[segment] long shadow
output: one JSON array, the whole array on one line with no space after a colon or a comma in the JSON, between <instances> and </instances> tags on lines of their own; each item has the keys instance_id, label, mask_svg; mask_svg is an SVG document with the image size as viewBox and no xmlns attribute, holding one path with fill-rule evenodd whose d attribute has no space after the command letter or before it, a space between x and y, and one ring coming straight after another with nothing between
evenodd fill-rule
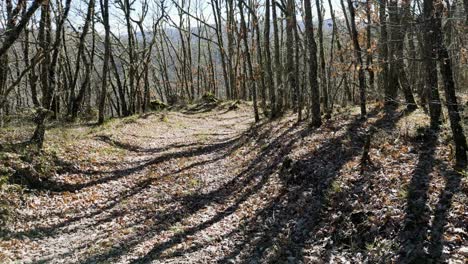
<instances>
[{"instance_id":1,"label":"long shadow","mask_svg":"<svg viewBox=\"0 0 468 264\"><path fill-rule=\"evenodd\" d=\"M197 104L196 105L186 109L186 110L182 112L183 114L192 115L203 113L210 112L220 105L219 104L215 102L211 103L212 102L206 102Z\"/></svg>"},{"instance_id":2,"label":"long shadow","mask_svg":"<svg viewBox=\"0 0 468 264\"><path fill-rule=\"evenodd\" d=\"M85 171L77 170L73 171L76 173L81 173L87 175L108 175L110 176L101 177L84 183L74 184L50 182L39 187L38 188L42 190L46 190L56 192L73 192L81 190L85 188L117 180L143 170L150 166L152 166L174 159L186 157L188 158L201 155L205 155L237 145L242 138L241 136L236 136L225 141L180 151L167 153L157 157L144 161L137 165L129 168L113 170L105 172L90 170Z\"/></svg>"},{"instance_id":3,"label":"long shadow","mask_svg":"<svg viewBox=\"0 0 468 264\"><path fill-rule=\"evenodd\" d=\"M461 182L462 176L460 173L446 168L446 166L441 166L444 167L444 176L446 180L446 185L439 197L439 200L435 208L434 217L432 224L429 251L433 261L437 262L442 259L443 247L444 246L443 242L444 228L447 222L447 216L452 204L453 195L460 191L459 189Z\"/></svg>"},{"instance_id":4,"label":"long shadow","mask_svg":"<svg viewBox=\"0 0 468 264\"><path fill-rule=\"evenodd\" d=\"M198 143L186 143L180 144L178 143L170 144L166 146L158 148L144 148L127 143L117 140L105 135L100 135L95 137L95 138L112 146L114 146L122 149L125 150L138 153L157 153L170 150L173 150L186 147L193 147L200 146L200 144Z\"/></svg>"},{"instance_id":5,"label":"long shadow","mask_svg":"<svg viewBox=\"0 0 468 264\"><path fill-rule=\"evenodd\" d=\"M419 153L418 162L412 174L410 184L408 188L407 203L404 226L400 232L400 249L398 263L428 263L432 261L431 256L424 251L427 244L427 232L429 228L430 212L427 204L428 200L428 194L429 184L431 180L430 175L434 168L434 164L436 160L434 156L437 145L438 128L434 129L428 128L416 139Z\"/></svg>"},{"instance_id":6,"label":"long shadow","mask_svg":"<svg viewBox=\"0 0 468 264\"><path fill-rule=\"evenodd\" d=\"M277 240L282 231L291 221L301 223L293 225L287 242L281 246L282 250L276 257L277 261L284 260L292 255L299 261L304 255L304 244L314 232L327 204L326 195L332 184L336 173L345 163L357 155L362 147L363 141L357 130L361 127L362 121L355 121L349 127L344 136L332 139L305 158L295 163L289 173L301 175L292 182L285 182L285 187L276 198L271 201L270 205L257 212L255 216L243 225L243 229L233 231L223 237L232 236L236 233L244 233L245 239L218 263L224 263L235 258L249 245L253 249L244 257L245 263L249 259L261 259L265 253ZM431 230L431 238L427 240L427 233L429 229L429 216L426 204L428 199L429 175L433 168L435 160L434 153L437 146L437 131L426 131L425 136L418 141L419 160L413 173L408 193L406 217L403 232L399 233L403 244L398 263L418 263L437 262L442 254L442 240L443 230L453 194L457 191L462 177L453 171L446 174L447 184L440 197ZM235 194L241 195L235 202L210 219L177 235L162 243L155 245L151 251L143 257L135 260L131 263L145 263L155 259L169 258L200 250L204 245L196 245L184 250L178 250L168 256L162 257L162 252L182 242L188 237L220 221L235 212L243 202L259 191L274 171L278 169L283 157L291 151L292 141L297 139L298 134L290 135L292 128L283 134L258 156L245 171L219 189L209 193L184 197L184 211L180 216L170 219L170 223L155 229L155 227L150 228L153 235L159 233L170 225L178 222L212 203L222 203ZM274 214L278 215L271 228L256 242L252 242L259 229L256 221L266 222ZM378 128L392 130L399 116L388 115L373 124ZM96 257L100 259L120 256L129 250L116 249ZM267 167L259 167L256 163L271 155L274 150L279 153ZM302 198L308 206L303 210L294 212L294 206ZM353 146L344 148L342 143L348 134ZM278 141L287 146L278 151L277 147L271 148ZM238 190L250 184L255 180L259 180L254 185L243 190ZM129 246L134 246L144 239L133 241ZM430 249L430 254L423 252L428 245ZM340 162L323 163L330 160ZM156 219L162 219L170 214L165 215ZM284 205L279 202L287 201ZM305 235L304 230L308 231Z\"/></svg>"},{"instance_id":7,"label":"long shadow","mask_svg":"<svg viewBox=\"0 0 468 264\"><path fill-rule=\"evenodd\" d=\"M112 209L118 205L124 200L128 199L148 188L152 183L163 180L168 177L173 175L182 173L190 169L218 161L227 157L244 145L254 132L260 129L264 125L261 124L235 138L224 142L214 147L208 144L205 148L198 148L196 153L190 150L175 153L175 155L164 155L157 159L161 162L174 158L189 157L208 154L212 152L221 152L221 154L214 158L193 163L182 168L176 169L154 178L149 178L140 182L135 186L118 194L114 197L110 197L107 201L111 201L108 205L92 212L68 219L60 223L51 226L35 228L24 232L10 232L2 234L2 237L8 238L15 237L22 237L39 238L54 235L60 229L80 220L96 216ZM132 174L137 168L131 168L126 170L116 170L108 173L115 174L112 180ZM73 185L73 190L80 190L90 183L79 185ZM67 185L57 186L57 190L64 191L68 188L72 190L70 187L62 187ZM112 215L100 221L96 224L112 220ZM152 166L156 164L156 159L149 160ZM97 179L106 183L110 178ZM67 232L73 232L73 229L68 229ZM141 164L138 168L144 169Z\"/></svg>"},{"instance_id":8,"label":"long shadow","mask_svg":"<svg viewBox=\"0 0 468 264\"><path fill-rule=\"evenodd\" d=\"M155 246L152 250L143 257L132 262L133 263L146 263L153 259L158 259L163 251L181 242L187 237L207 228L231 214L245 201L260 190L269 178L279 167L285 156L291 151L294 144L298 137L307 135L311 131L304 133L304 131L291 135L289 130L277 139L276 143L281 142L280 149L271 149L275 142L265 151L259 155L260 159L264 156L268 156L275 153L267 166L263 168L258 168L258 166L250 166L242 173L249 175L240 182L242 187L248 190L230 206L209 220L189 229L182 233L165 242ZM311 156L316 157L308 161L302 161L308 165L302 164L296 166L308 168L305 179L304 178L294 192L289 192L285 189L281 191L281 195L275 199L275 201L261 211L255 218L262 219L266 219L275 212L278 218L286 218L291 220L290 212L288 212L289 207L301 196L303 191L312 189L318 193L319 199L316 198L316 203L323 204L324 193L331 181L321 182L321 179L313 179L323 166L315 164L317 160L334 162L330 158L335 155L334 148L336 144L344 139L344 136L325 143L322 147L312 153ZM222 203L223 191L218 190L205 195L198 195L197 200L199 198L210 201L214 200L218 203ZM340 164L334 164L338 170L344 162L343 161L355 155L356 146L348 149L340 159ZM246 243L250 241L251 236L238 248L233 250L233 253L219 261L221 263L227 262L241 252ZM267 243L276 237L280 233L270 230L261 241ZM350 125L349 131L355 130L362 124L362 120L357 120ZM254 186L245 188L249 183L252 176L261 178ZM258 243L255 248L262 248L262 252L271 245L263 243ZM286 222L276 220L275 225L280 226ZM279 200L287 200L286 206L280 205ZM234 185L230 182L224 186L234 186L236 191L238 184ZM259 162L258 157L250 164L255 164ZM362 146L357 140L350 141ZM324 156L322 155L327 152L332 154ZM263 225L256 225L251 222L253 227ZM176 254L182 254L181 251ZM248 258L252 259L252 255ZM314 185L315 188L310 188Z\"/></svg>"},{"instance_id":9,"label":"long shadow","mask_svg":"<svg viewBox=\"0 0 468 264\"><path fill-rule=\"evenodd\" d=\"M180 221L185 218L185 217L194 213L203 207L208 203L219 202L218 198L223 196L223 194L226 198L235 190L239 190L241 186L244 186L252 180L252 176L250 179L247 179L240 182L235 178L223 188L203 197L197 196L192 198L185 201L185 205L187 213L174 217L173 212L169 212L155 217L161 221L167 222L167 218L173 219L172 221L168 221L174 223ZM202 227L206 227L220 220L229 214L235 211L231 208L226 210L217 217L205 223ZM149 182L144 182L141 184L139 184L139 188L134 188L132 192L128 195L132 195L142 191L143 188L149 184ZM262 157L258 157L246 171L255 171L254 169ZM159 231L164 230L164 228L168 228L168 224L164 224L163 226L159 228ZM283 137L279 137L277 142L282 142L286 139ZM268 151L275 151L275 148L269 147ZM241 199L238 203L239 204L247 198L245 195L245 198ZM263 184L258 184L256 189L259 189ZM109 254L105 254L108 256L113 256L114 252ZM256 134L255 130L250 134ZM277 144L272 144L269 146L274 146ZM261 173L256 173L257 177ZM196 230L192 230L191 232L196 232ZM126 244L127 247L131 245ZM289 135L286 132L285 135ZM280 154L279 157L283 157ZM165 248L164 246L159 248ZM264 135L261 136L265 137Z\"/></svg>"},{"instance_id":10,"label":"long shadow","mask_svg":"<svg viewBox=\"0 0 468 264\"><path fill-rule=\"evenodd\" d=\"M166 212L162 217L166 216L170 219L161 218L161 214L152 217L158 219L164 219L164 221L159 221L159 224L151 227L144 231L144 234L137 234L122 244L123 246L97 256L95 256L82 263L92 263L97 260L102 260L110 258L115 258L124 254L144 240L149 238L149 234L155 235L167 229L171 226L194 214L203 208L214 203L222 203L237 194L239 196L234 203L210 219L173 237L168 241L154 247L145 257L133 261L132 263L144 262L157 257L165 249L179 243L188 236L206 228L220 221L235 212L239 205L245 201L248 197L258 191L268 179L268 174L262 173L261 168L266 166L261 161L265 158L267 154L276 153L279 142L284 142L290 136L289 132L296 128L295 126L289 129L264 151L262 155L257 156L246 169L218 189L206 194L196 194L187 196L182 198L182 207L175 215L173 211ZM255 180L259 180L254 186L246 188L247 185ZM256 129L248 132L248 134L257 134ZM270 169L274 168L267 165L265 169Z\"/></svg>"},{"instance_id":11,"label":"long shadow","mask_svg":"<svg viewBox=\"0 0 468 264\"><path fill-rule=\"evenodd\" d=\"M256 259L261 260L279 239L286 228L290 233L286 242L281 242L279 249L274 258L280 262L292 256L299 260L303 257L305 242L310 239L322 217L327 204L327 193L342 166L361 152L364 141L360 130L364 120L355 120L348 125L343 135L325 140L321 146L282 172L291 176L284 178L283 187L267 206L258 211L254 216L242 224L242 228L226 234L225 239L240 233L245 237L229 254L218 262L224 263L242 255L245 262ZM274 174L281 169L284 157L290 153L299 139L315 131L311 129L302 129L297 125L293 125L278 136L251 161L245 169L219 188L204 194L192 194L178 198L182 208L178 208L176 213L172 207L160 212L154 212L141 208L141 215L145 215L140 222L147 218L154 220L154 224L147 226L121 241L119 245L101 254L92 256L81 263L88 263L117 258L125 254L140 243L167 230L173 225L195 214L207 206L214 204L222 204L225 208L209 219L172 236L164 242L158 243L143 257L133 260L132 263L146 263L156 259L162 259L162 253L180 243L189 237L221 221L238 210L241 205L260 191ZM226 142L215 144L210 148L200 148L193 150L172 153L172 158L189 157L227 150L213 160L225 158L234 150L240 147L252 137L259 138L268 138L268 131L258 134L258 130L254 129L243 136L231 139ZM143 181L126 194L132 196L143 190L158 178ZM384 129L392 129L388 122L395 122L395 116L387 116L373 124ZM132 168L127 175L138 171L147 166L158 163L163 155ZM179 250L172 254L182 254L195 251L204 245L200 245L184 250ZM207 161L202 161L188 166L197 166ZM263 229L265 222L271 223L267 229ZM300 202L304 205L299 210L296 205ZM262 234L260 239L254 239L260 231ZM376 110L369 115L376 115ZM115 216L111 214L107 220Z\"/></svg>"},{"instance_id":12,"label":"long shadow","mask_svg":"<svg viewBox=\"0 0 468 264\"><path fill-rule=\"evenodd\" d=\"M342 136L330 140L303 159L296 162L286 173L293 174L293 177L286 177L288 189L284 190L281 196L276 198L270 205L261 211L248 223L248 232L242 231L246 237L230 254L221 259L217 263L226 263L238 257L249 246L248 253L244 254L244 260L239 262L247 262L251 260L261 261L267 251L275 246L280 249L274 256L262 262L275 262L302 261L304 254L303 250L306 242L311 239L327 205L327 193L339 169L359 153L363 145L363 137L357 133L362 124L362 120L356 120L348 126L346 133ZM396 122L395 118L400 118L393 115L387 115L373 125L379 127L392 127L388 123ZM351 146L343 147L343 141L350 135ZM261 231L258 227L265 226L264 222L269 222L269 229ZM285 243L279 236L286 234L288 239ZM259 230L265 234L261 238L256 237ZM258 242L250 243L255 237ZM288 201L283 204L276 201Z\"/></svg>"},{"instance_id":13,"label":"long shadow","mask_svg":"<svg viewBox=\"0 0 468 264\"><path fill-rule=\"evenodd\" d=\"M444 162L439 166L445 178L446 184L440 195L433 214L433 219L430 226L431 211L428 204L428 198L429 184L431 179L430 175L434 168L436 162L435 153L438 142L437 138L438 136L439 128L432 129L428 128L424 131L423 137L419 137L417 143L419 147L420 154L418 163L412 177L409 189L404 227L400 234L401 244L398 263L442 263L444 241L443 243L444 227L447 222L447 216L452 204L453 195L458 192L461 183L462 175L458 172L451 170Z\"/></svg>"},{"instance_id":14,"label":"long shadow","mask_svg":"<svg viewBox=\"0 0 468 264\"><path fill-rule=\"evenodd\" d=\"M39 227L23 232L3 232L2 237L8 238L17 237L15 238L22 237L39 238L56 234L58 230L80 220L96 216L110 210L119 205L122 201L130 198L145 190L147 188L153 183L162 180L167 177L181 173L192 168L212 163L225 158L229 156L238 149L242 147L246 143L254 136L258 135L258 131L266 124L262 123L254 126L237 137L233 141L227 140L233 144L226 144L224 149L216 147L213 151L221 152L221 154L214 158L207 160L196 162L176 170L168 172L155 178L148 178L145 180L140 182L135 186L108 199L108 201L112 201L108 205L92 212L68 219L60 223L47 227ZM177 156L187 156L184 154L189 154L189 156L193 156L197 155L189 151L180 152ZM111 221L111 217L107 217L100 222ZM199 155L210 154L207 152L199 152ZM117 170L109 173L121 172L123 171ZM71 228L68 232L74 232ZM168 215L173 215L171 211ZM262 137L267 137L266 135L262 135ZM141 222L147 219L145 217Z\"/></svg>"},{"instance_id":15,"label":"long shadow","mask_svg":"<svg viewBox=\"0 0 468 264\"><path fill-rule=\"evenodd\" d=\"M91 218L104 213L104 212L109 211L118 206L121 202L134 196L143 191L153 183L175 174L181 173L192 168L206 164L221 159L220 157L214 159L195 163L171 172L166 173L156 178L149 178L140 182L135 186L120 193L112 197L108 198L109 204L94 211L79 216L73 217L59 223L45 227L38 227L27 231L15 232L10 232L2 231L1 236L6 239L27 237L36 239L55 235L60 229L68 226L83 219ZM85 228L90 226L94 226L111 221L118 215L112 212L109 216L98 221L94 224L86 225L82 225L78 228ZM67 232L70 233L74 232L78 227L74 228L67 228ZM148 218L145 218L136 223L142 222ZM167 203L174 202L175 200L165 202Z\"/></svg>"},{"instance_id":16,"label":"long shadow","mask_svg":"<svg viewBox=\"0 0 468 264\"><path fill-rule=\"evenodd\" d=\"M375 213L366 206L364 210L354 210L351 203L358 201L360 205L369 205L372 207L372 195L382 190L373 184L379 183L379 179L376 179L376 174L381 168L378 159L369 164L363 168L361 162L355 170L360 170L350 182L347 191L339 191L339 199L344 200L340 205L340 211L346 217L340 217L333 225L337 227L332 231L330 236L335 245L352 245L354 252L358 251L364 255L366 255L368 251L366 247L374 242L376 237L382 234L385 226L381 226L373 229L368 220L375 217ZM377 130L375 131L386 132L389 136L394 132L398 121L402 118L412 113L415 110L407 110L399 111L395 108L387 107L384 112L384 116L371 125ZM330 258L336 248L332 246L328 245L323 255L323 261L328 262L332 260ZM380 256L379 263L387 263L389 260L384 259L388 256ZM368 260L372 262L376 260Z\"/></svg>"},{"instance_id":17,"label":"long shadow","mask_svg":"<svg viewBox=\"0 0 468 264\"><path fill-rule=\"evenodd\" d=\"M182 111L183 114L190 115L193 117L191 118L200 119L204 119L212 117L217 117L217 118L221 115L228 113L232 111L235 111L235 109L231 109L230 107L226 107L226 109L217 113L211 114L207 114L199 117L194 115L197 115L195 114L206 113L210 112L214 109L221 106L222 105L208 105L210 104L205 105L201 104L203 105L199 105L194 108L185 110L186 111ZM242 118L248 116L238 116L236 117L222 118L222 120L229 120ZM251 118L251 116L248 117Z\"/></svg>"}]
</instances>

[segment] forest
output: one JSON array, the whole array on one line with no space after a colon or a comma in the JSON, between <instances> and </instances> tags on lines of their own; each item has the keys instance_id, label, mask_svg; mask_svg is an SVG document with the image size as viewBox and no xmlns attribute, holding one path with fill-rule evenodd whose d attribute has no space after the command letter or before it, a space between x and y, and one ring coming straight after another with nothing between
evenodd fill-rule
<instances>
[{"instance_id":1,"label":"forest","mask_svg":"<svg viewBox=\"0 0 468 264\"><path fill-rule=\"evenodd\" d=\"M465 264L468 259L468 182L466 133L468 126L468 0L34 0L0 0L0 263L369 263L436 263Z\"/></svg>"}]
</instances>

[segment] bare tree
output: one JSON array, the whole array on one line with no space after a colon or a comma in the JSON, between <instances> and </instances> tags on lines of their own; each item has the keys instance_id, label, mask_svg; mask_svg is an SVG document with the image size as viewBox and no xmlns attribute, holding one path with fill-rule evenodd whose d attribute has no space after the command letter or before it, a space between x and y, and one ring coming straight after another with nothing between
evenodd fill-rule
<instances>
[{"instance_id":1,"label":"bare tree","mask_svg":"<svg viewBox=\"0 0 468 264\"><path fill-rule=\"evenodd\" d=\"M257 89L256 84L254 81L254 75L251 57L247 38L248 38L248 33L244 15L243 8L243 0L238 0L238 6L240 14L241 32L241 37L244 44L244 53L246 58L246 62L248 69L250 90L252 91L253 103L255 122L259 122L259 117L257 103Z\"/></svg>"},{"instance_id":2,"label":"bare tree","mask_svg":"<svg viewBox=\"0 0 468 264\"><path fill-rule=\"evenodd\" d=\"M317 77L317 49L314 37L312 17L312 13L310 0L304 0L305 18L305 30L307 39L309 60L308 70L308 80L311 87L311 125L315 126L317 127L321 125L320 104L320 98L318 82Z\"/></svg>"},{"instance_id":3,"label":"bare tree","mask_svg":"<svg viewBox=\"0 0 468 264\"><path fill-rule=\"evenodd\" d=\"M350 15L351 37L353 43L355 59L355 67L357 68L358 72L359 85L360 101L361 117L365 117L367 113L366 108L366 87L365 80L364 67L362 57L362 51L359 43L358 34L356 26L355 15L355 9L352 1L348 0L348 7Z\"/></svg>"},{"instance_id":4,"label":"bare tree","mask_svg":"<svg viewBox=\"0 0 468 264\"><path fill-rule=\"evenodd\" d=\"M101 12L102 17L103 21L103 25L105 30L105 34L104 47L105 50L104 55L102 72L101 81L101 89L99 101L99 107L98 124L102 124L104 122L105 114L105 107L107 88L107 76L109 69L109 63L111 51L110 33L109 14L109 0L100 0Z\"/></svg>"}]
</instances>

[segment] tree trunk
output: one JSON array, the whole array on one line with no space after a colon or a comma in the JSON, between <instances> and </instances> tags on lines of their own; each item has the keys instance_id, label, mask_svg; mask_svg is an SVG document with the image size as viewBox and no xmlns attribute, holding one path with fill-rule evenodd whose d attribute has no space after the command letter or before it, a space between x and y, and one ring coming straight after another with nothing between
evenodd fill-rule
<instances>
[{"instance_id":1,"label":"tree trunk","mask_svg":"<svg viewBox=\"0 0 468 264\"><path fill-rule=\"evenodd\" d=\"M295 0L287 0L286 21L287 25L286 32L286 55L287 53L286 62L286 75L288 86L288 92L292 93L292 97L293 107L294 112L297 112L297 102L298 92L299 88L297 84L297 78L295 69L294 42L294 28L296 27L294 18L295 14Z\"/></svg>"},{"instance_id":2,"label":"tree trunk","mask_svg":"<svg viewBox=\"0 0 468 264\"><path fill-rule=\"evenodd\" d=\"M266 84L269 89L270 105L270 118L273 119L276 115L276 94L274 82L273 77L273 73L271 64L270 41L270 10L271 6L270 4L270 0L266 0L265 5L265 13L264 32L265 60L264 69L266 76L265 75Z\"/></svg>"},{"instance_id":3,"label":"tree trunk","mask_svg":"<svg viewBox=\"0 0 468 264\"><path fill-rule=\"evenodd\" d=\"M366 89L364 69L363 61L361 56L362 52L359 42L358 37L358 33L356 28L355 15L355 10L352 1L348 0L348 6L350 14L351 38L353 43L355 58L355 64L358 69L359 90L360 94L360 99L361 117L363 118L367 115L366 108Z\"/></svg>"},{"instance_id":4,"label":"tree trunk","mask_svg":"<svg viewBox=\"0 0 468 264\"><path fill-rule=\"evenodd\" d=\"M379 3L379 12L380 32L379 45L378 47L379 51L378 58L381 69L381 72L379 76L379 86L383 88L384 94L384 99L386 104L390 104L394 101L390 100L393 96L389 89L388 80L388 34L387 29L386 8L387 0L381 0Z\"/></svg>"},{"instance_id":5,"label":"tree trunk","mask_svg":"<svg viewBox=\"0 0 468 264\"><path fill-rule=\"evenodd\" d=\"M105 106L107 90L107 76L109 69L109 61L111 48L110 37L109 13L109 0L100 0L104 27L105 31L104 50L105 48L104 55L102 72L101 89L99 101L99 107L98 124L102 124L104 122L105 114Z\"/></svg>"},{"instance_id":6,"label":"tree trunk","mask_svg":"<svg viewBox=\"0 0 468 264\"><path fill-rule=\"evenodd\" d=\"M220 54L221 61L224 81L225 86L226 96L229 100L231 97L231 88L229 85L229 78L228 73L226 69L227 67L224 48L222 31L221 28L221 11L219 5L218 0L211 0L211 4L213 12L216 28L216 33L218 41L218 46Z\"/></svg>"},{"instance_id":7,"label":"tree trunk","mask_svg":"<svg viewBox=\"0 0 468 264\"><path fill-rule=\"evenodd\" d=\"M465 135L461 123L461 119L455 89L455 85L452 67L452 61L449 55L448 49L445 45L442 29L442 16L443 8L442 4L438 4L435 8L435 18L433 31L435 32L436 36L435 43L437 47L439 65L443 81L447 108L455 147L456 168L462 170L466 169L467 163L467 153L468 149ZM425 0L429 2L433 0Z\"/></svg>"},{"instance_id":8,"label":"tree trunk","mask_svg":"<svg viewBox=\"0 0 468 264\"><path fill-rule=\"evenodd\" d=\"M4 40L0 47L0 57L6 54L9 49L19 37L21 32L25 28L27 24L38 8L45 5L44 0L35 0L31 5L27 11L23 14L20 20L17 25L10 27L10 29L5 32ZM25 4L26 0L22 0L23 3L18 3L17 6L21 6L21 4Z\"/></svg>"},{"instance_id":9,"label":"tree trunk","mask_svg":"<svg viewBox=\"0 0 468 264\"><path fill-rule=\"evenodd\" d=\"M373 60L372 41L371 43L372 37L372 29L371 8L371 4L370 0L366 0L366 13L367 25L366 29L367 37L366 35L367 45L367 52L366 69L368 73L369 77L369 88L374 91L374 82L375 76L373 66Z\"/></svg>"},{"instance_id":10,"label":"tree trunk","mask_svg":"<svg viewBox=\"0 0 468 264\"><path fill-rule=\"evenodd\" d=\"M278 19L276 9L276 0L272 0L272 14L273 24L274 46L274 56L275 84L278 90L278 94L275 117L281 114L283 110L284 90L284 86L282 82L282 77L283 71L281 62L280 47L279 31L278 24Z\"/></svg>"},{"instance_id":11,"label":"tree trunk","mask_svg":"<svg viewBox=\"0 0 468 264\"><path fill-rule=\"evenodd\" d=\"M310 91L311 93L311 125L318 128L321 124L320 103L320 96L318 83L317 76L317 49L314 37L312 15L311 4L310 0L304 0L305 24L305 32L307 40L309 60L308 71L308 80L311 87Z\"/></svg>"},{"instance_id":12,"label":"tree trunk","mask_svg":"<svg viewBox=\"0 0 468 264\"><path fill-rule=\"evenodd\" d=\"M316 0L316 5L318 21L318 29L319 49L320 67L319 73L320 79L320 83L322 94L321 100L323 104L323 110L325 113L327 119L330 118L329 100L328 91L325 60L325 56L323 40L323 25L322 4L322 0Z\"/></svg>"},{"instance_id":13,"label":"tree trunk","mask_svg":"<svg viewBox=\"0 0 468 264\"><path fill-rule=\"evenodd\" d=\"M77 84L78 77L82 59L85 64L86 70L84 81L88 82L89 75L90 69L90 65L87 65L86 57L84 54L86 37L88 33L90 26L92 20L94 15L94 10L95 4L94 0L89 0L88 8L82 33L80 39L78 47L78 51L76 57L76 63L73 78L70 89L69 110L69 115L71 116L72 122L76 118L78 110L79 104L80 104L84 94L84 86L79 90L77 98L75 95L75 88Z\"/></svg>"},{"instance_id":14,"label":"tree trunk","mask_svg":"<svg viewBox=\"0 0 468 264\"><path fill-rule=\"evenodd\" d=\"M436 128L438 127L441 113L441 109L440 98L438 88L438 81L436 60L437 56L437 48L436 39L442 37L437 35L436 26L436 20L434 12L433 0L424 0L423 6L424 28L424 48L423 52L425 67L425 83L428 96L429 107L431 122L431 127Z\"/></svg>"},{"instance_id":15,"label":"tree trunk","mask_svg":"<svg viewBox=\"0 0 468 264\"><path fill-rule=\"evenodd\" d=\"M247 37L248 37L248 33L244 16L243 8L242 4L243 0L238 0L238 5L240 14L241 24L241 34L242 40L244 44L244 51L246 59L246 61L249 73L249 85L252 92L253 102L254 114L255 122L259 122L259 117L257 103L257 97L256 84L254 80L254 74L253 69L250 52L249 49Z\"/></svg>"}]
</instances>

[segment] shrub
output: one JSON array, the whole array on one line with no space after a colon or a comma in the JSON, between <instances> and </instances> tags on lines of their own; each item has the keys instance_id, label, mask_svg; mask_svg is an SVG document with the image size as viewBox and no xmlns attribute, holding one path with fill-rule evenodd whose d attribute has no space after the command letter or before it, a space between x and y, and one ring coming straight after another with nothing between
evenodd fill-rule
<instances>
[{"instance_id":1,"label":"shrub","mask_svg":"<svg viewBox=\"0 0 468 264\"><path fill-rule=\"evenodd\" d=\"M88 107L81 112L81 118L86 121L91 121L97 119L98 113L98 112L95 108L89 107Z\"/></svg>"},{"instance_id":2,"label":"shrub","mask_svg":"<svg viewBox=\"0 0 468 264\"><path fill-rule=\"evenodd\" d=\"M167 100L168 104L172 106L176 105L180 105L185 106L187 103L186 99L179 95L176 94L168 96Z\"/></svg>"},{"instance_id":3,"label":"shrub","mask_svg":"<svg viewBox=\"0 0 468 264\"><path fill-rule=\"evenodd\" d=\"M154 100L150 102L150 109L154 111L158 111L166 109L169 106L163 102L159 100Z\"/></svg>"},{"instance_id":4,"label":"shrub","mask_svg":"<svg viewBox=\"0 0 468 264\"><path fill-rule=\"evenodd\" d=\"M202 100L206 103L215 103L219 102L219 100L212 92L208 92L206 93L202 96Z\"/></svg>"}]
</instances>

